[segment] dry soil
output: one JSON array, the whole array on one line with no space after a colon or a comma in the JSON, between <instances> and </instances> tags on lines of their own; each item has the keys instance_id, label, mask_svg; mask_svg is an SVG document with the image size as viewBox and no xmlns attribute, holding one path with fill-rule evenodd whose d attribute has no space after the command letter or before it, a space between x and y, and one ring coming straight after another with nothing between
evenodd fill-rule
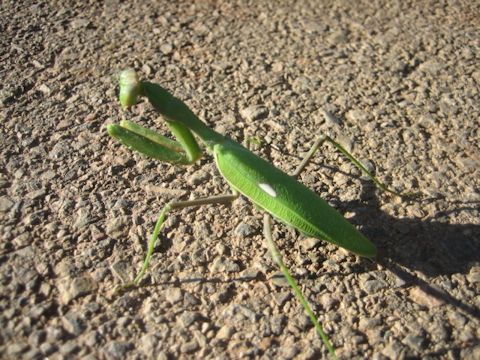
<instances>
[{"instance_id":1,"label":"dry soil","mask_svg":"<svg viewBox=\"0 0 480 360\"><path fill-rule=\"evenodd\" d=\"M326 199L377 245L380 254L374 261L362 259L317 239L307 238L277 222L273 234L286 259L342 359L479 359L480 299L480 160L479 141L480 97L480 6L478 1L34 1L3 0L0 12L0 235L0 357L6 359L190 359L311 359L326 358L328 353L266 251L261 228L262 212L242 197L232 205L180 210L168 218L147 277L140 288L118 294L113 290L139 269L158 212L167 201L224 193L229 190L208 154L191 167L173 166L136 155L107 136L104 125L126 118L166 133L165 126L145 101L126 113L117 102L119 70L132 66L144 78L161 84L184 101L211 127L239 141L257 136L261 143L257 153L288 173L292 171L319 132L329 132L374 170L380 179L399 191L421 193L416 200L392 198L380 192L328 144L302 174L300 180Z\"/></svg>"}]
</instances>

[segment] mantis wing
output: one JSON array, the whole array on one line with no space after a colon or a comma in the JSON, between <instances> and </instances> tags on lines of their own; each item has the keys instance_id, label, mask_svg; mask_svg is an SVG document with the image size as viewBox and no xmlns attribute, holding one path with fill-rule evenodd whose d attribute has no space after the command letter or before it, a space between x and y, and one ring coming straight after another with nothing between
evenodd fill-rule
<instances>
[{"instance_id":1,"label":"mantis wing","mask_svg":"<svg viewBox=\"0 0 480 360\"><path fill-rule=\"evenodd\" d=\"M372 257L376 256L376 247L339 213L315 193L292 177L286 174L261 158L252 153L238 143L228 140L214 146L214 157L220 172L231 186L247 197L253 202L283 222L294 227L309 236L326 240L361 256Z\"/></svg>"}]
</instances>

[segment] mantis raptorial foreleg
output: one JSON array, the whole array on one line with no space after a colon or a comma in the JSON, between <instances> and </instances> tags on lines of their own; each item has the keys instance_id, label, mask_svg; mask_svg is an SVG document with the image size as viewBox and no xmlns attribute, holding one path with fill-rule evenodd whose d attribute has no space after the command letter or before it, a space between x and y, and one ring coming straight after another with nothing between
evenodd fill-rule
<instances>
[{"instance_id":1,"label":"mantis raptorial foreleg","mask_svg":"<svg viewBox=\"0 0 480 360\"><path fill-rule=\"evenodd\" d=\"M156 132L136 124L130 121L124 120L118 125L110 125L108 128L109 134L117 139L126 146L152 158L174 164L190 165L200 158L202 154L198 144L189 130L184 125L171 121L167 122L167 126L179 141L172 140Z\"/></svg>"},{"instance_id":2,"label":"mantis raptorial foreleg","mask_svg":"<svg viewBox=\"0 0 480 360\"><path fill-rule=\"evenodd\" d=\"M238 198L239 194L235 191L231 194L221 195L215 196L184 201L171 202L164 206L160 213L153 232L150 241L149 241L147 253L140 271L133 281L133 285L138 285L143 277L148 267L156 245L161 228L164 223L169 212L175 209L181 209L189 207L194 207L204 205L226 203L230 203Z\"/></svg>"}]
</instances>

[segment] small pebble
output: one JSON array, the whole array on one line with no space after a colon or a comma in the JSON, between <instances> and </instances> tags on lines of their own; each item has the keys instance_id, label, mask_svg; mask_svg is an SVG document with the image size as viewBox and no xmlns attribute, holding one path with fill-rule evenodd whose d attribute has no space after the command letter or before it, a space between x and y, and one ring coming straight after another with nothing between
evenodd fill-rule
<instances>
[{"instance_id":1,"label":"small pebble","mask_svg":"<svg viewBox=\"0 0 480 360\"><path fill-rule=\"evenodd\" d=\"M10 209L14 204L14 202L9 198L5 196L1 196L3 197L0 197L0 212L8 212Z\"/></svg>"},{"instance_id":2,"label":"small pebble","mask_svg":"<svg viewBox=\"0 0 480 360\"><path fill-rule=\"evenodd\" d=\"M134 347L132 343L124 341L112 341L108 343L103 347L103 352L106 358L114 360L119 359L124 359L129 350L130 350Z\"/></svg>"},{"instance_id":3,"label":"small pebble","mask_svg":"<svg viewBox=\"0 0 480 360\"><path fill-rule=\"evenodd\" d=\"M241 237L247 237L255 233L255 229L250 225L246 223L242 222L239 224L238 224L234 231L235 235Z\"/></svg>"},{"instance_id":4,"label":"small pebble","mask_svg":"<svg viewBox=\"0 0 480 360\"><path fill-rule=\"evenodd\" d=\"M83 321L78 314L72 312L68 312L62 319L63 326L66 331L75 336L79 335L84 331L86 327Z\"/></svg>"},{"instance_id":5,"label":"small pebble","mask_svg":"<svg viewBox=\"0 0 480 360\"><path fill-rule=\"evenodd\" d=\"M432 295L423 290L420 286L414 286L410 291L410 296L413 301L420 305L425 306L429 308L437 307L443 304L444 302L443 300Z\"/></svg>"},{"instance_id":6,"label":"small pebble","mask_svg":"<svg viewBox=\"0 0 480 360\"><path fill-rule=\"evenodd\" d=\"M187 328L195 322L201 318L201 314L197 312L189 311L184 311L180 316L180 321L182 325L186 328Z\"/></svg>"},{"instance_id":7,"label":"small pebble","mask_svg":"<svg viewBox=\"0 0 480 360\"><path fill-rule=\"evenodd\" d=\"M211 264L209 265L209 269L212 273L225 272L229 273L238 272L240 271L240 266L234 261L229 258L223 257L224 256L220 256L215 258Z\"/></svg>"},{"instance_id":8,"label":"small pebble","mask_svg":"<svg viewBox=\"0 0 480 360\"><path fill-rule=\"evenodd\" d=\"M163 54L167 55L172 53L173 49L173 48L172 44L169 43L165 43L160 46L160 50Z\"/></svg>"},{"instance_id":9,"label":"small pebble","mask_svg":"<svg viewBox=\"0 0 480 360\"><path fill-rule=\"evenodd\" d=\"M172 287L170 288L169 288L165 291L165 295L166 299L170 304L174 304L180 302L183 298L183 294L181 289L180 288Z\"/></svg>"},{"instance_id":10,"label":"small pebble","mask_svg":"<svg viewBox=\"0 0 480 360\"><path fill-rule=\"evenodd\" d=\"M301 241L301 246L306 250L311 250L318 246L321 242L321 240L316 238L311 237L307 237Z\"/></svg>"},{"instance_id":11,"label":"small pebble","mask_svg":"<svg viewBox=\"0 0 480 360\"><path fill-rule=\"evenodd\" d=\"M229 340L234 333L235 333L235 329L232 327L228 325L224 325L226 326L221 327L217 333L216 338L220 340Z\"/></svg>"},{"instance_id":12,"label":"small pebble","mask_svg":"<svg viewBox=\"0 0 480 360\"><path fill-rule=\"evenodd\" d=\"M240 115L246 120L251 122L252 121L263 119L267 117L269 112L267 108L265 106L255 105L240 110Z\"/></svg>"},{"instance_id":13,"label":"small pebble","mask_svg":"<svg viewBox=\"0 0 480 360\"><path fill-rule=\"evenodd\" d=\"M92 278L88 276L83 276L78 278L70 279L63 279L59 281L58 289L60 294L60 299L62 303L67 304L72 300L90 293L96 289L96 285Z\"/></svg>"}]
</instances>

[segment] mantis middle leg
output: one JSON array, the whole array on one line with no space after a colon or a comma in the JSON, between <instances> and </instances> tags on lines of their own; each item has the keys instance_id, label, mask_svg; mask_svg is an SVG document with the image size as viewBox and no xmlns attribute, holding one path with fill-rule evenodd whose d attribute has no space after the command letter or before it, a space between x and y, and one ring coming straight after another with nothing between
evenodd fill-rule
<instances>
[{"instance_id":1,"label":"mantis middle leg","mask_svg":"<svg viewBox=\"0 0 480 360\"><path fill-rule=\"evenodd\" d=\"M164 206L160 213L153 232L150 241L149 241L147 253L140 271L133 281L133 285L138 285L142 279L150 263L159 234L169 212L172 210L211 204L217 204L221 203L226 204L230 203L238 198L239 194L235 191L231 194L221 195L184 201L171 202Z\"/></svg>"}]
</instances>

